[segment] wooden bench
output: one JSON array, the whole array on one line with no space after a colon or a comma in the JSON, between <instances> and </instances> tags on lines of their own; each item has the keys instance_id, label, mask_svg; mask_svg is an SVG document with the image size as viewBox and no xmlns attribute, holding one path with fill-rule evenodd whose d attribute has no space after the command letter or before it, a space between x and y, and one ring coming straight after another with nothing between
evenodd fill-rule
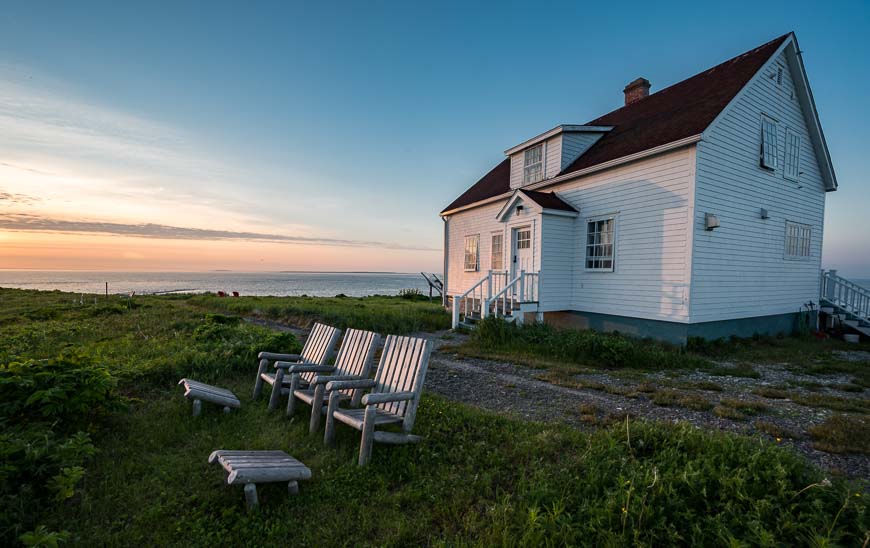
<instances>
[{"instance_id":1,"label":"wooden bench","mask_svg":"<svg viewBox=\"0 0 870 548\"><path fill-rule=\"evenodd\" d=\"M183 385L185 389L184 397L193 400L193 416L198 416L201 411L201 402L206 401L223 407L223 412L228 413L233 409L237 409L241 407L240 401L231 391L189 379L184 378L179 381L178 385Z\"/></svg>"},{"instance_id":2,"label":"wooden bench","mask_svg":"<svg viewBox=\"0 0 870 548\"><path fill-rule=\"evenodd\" d=\"M219 463L227 473L227 485L234 485L243 484L247 509L250 511L258 505L258 500L256 488L256 483L282 482L287 481L289 494L294 495L298 493L298 481L311 479L311 470L299 461L282 451L250 451L218 450L211 453L208 459L209 463Z\"/></svg>"}]
</instances>

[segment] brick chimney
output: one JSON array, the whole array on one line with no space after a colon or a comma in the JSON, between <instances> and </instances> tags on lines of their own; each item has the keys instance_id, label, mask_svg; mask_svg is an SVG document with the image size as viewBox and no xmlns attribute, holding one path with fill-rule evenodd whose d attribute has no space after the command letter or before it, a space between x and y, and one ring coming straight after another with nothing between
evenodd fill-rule
<instances>
[{"instance_id":1,"label":"brick chimney","mask_svg":"<svg viewBox=\"0 0 870 548\"><path fill-rule=\"evenodd\" d=\"M625 105L631 104L641 99L646 98L649 94L649 90L651 85L649 81L644 78L638 78L631 82L624 88L625 100Z\"/></svg>"}]
</instances>

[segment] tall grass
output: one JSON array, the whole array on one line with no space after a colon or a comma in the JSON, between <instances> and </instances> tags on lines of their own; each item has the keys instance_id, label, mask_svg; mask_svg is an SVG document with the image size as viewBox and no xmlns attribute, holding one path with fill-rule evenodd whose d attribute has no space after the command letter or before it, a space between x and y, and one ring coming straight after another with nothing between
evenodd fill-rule
<instances>
[{"instance_id":1,"label":"tall grass","mask_svg":"<svg viewBox=\"0 0 870 548\"><path fill-rule=\"evenodd\" d=\"M699 368L710 365L705 359L690 354L678 347L647 340L638 340L611 333L601 333L590 330L562 329L539 323L517 325L490 316L479 323L476 329L472 332L471 345L478 345L482 350L507 354L523 355L588 365L625 368L648 369Z\"/></svg>"},{"instance_id":2,"label":"tall grass","mask_svg":"<svg viewBox=\"0 0 870 548\"><path fill-rule=\"evenodd\" d=\"M373 296L369 297L256 297L222 298L211 295L199 295L189 299L190 304L210 310L246 316L256 316L273 320L284 320L305 326L319 320L344 329L350 327L390 334L404 334L416 332L431 332L450 328L450 316L437 301L430 302L421 296L403 297Z\"/></svg>"}]
</instances>

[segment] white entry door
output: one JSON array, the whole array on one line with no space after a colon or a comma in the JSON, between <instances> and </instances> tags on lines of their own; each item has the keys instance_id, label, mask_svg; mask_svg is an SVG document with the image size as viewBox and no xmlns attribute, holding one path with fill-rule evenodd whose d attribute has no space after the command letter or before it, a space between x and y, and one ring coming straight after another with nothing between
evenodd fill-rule
<instances>
[{"instance_id":1,"label":"white entry door","mask_svg":"<svg viewBox=\"0 0 870 548\"><path fill-rule=\"evenodd\" d=\"M532 233L531 226L525 226L512 229L512 247L511 278L516 277L520 271L533 272Z\"/></svg>"}]
</instances>

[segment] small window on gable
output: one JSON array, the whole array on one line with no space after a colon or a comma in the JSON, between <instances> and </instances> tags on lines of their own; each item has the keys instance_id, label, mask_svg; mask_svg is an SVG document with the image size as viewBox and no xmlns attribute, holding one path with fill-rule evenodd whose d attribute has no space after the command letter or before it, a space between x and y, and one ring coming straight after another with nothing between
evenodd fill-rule
<instances>
[{"instance_id":1,"label":"small window on gable","mask_svg":"<svg viewBox=\"0 0 870 548\"><path fill-rule=\"evenodd\" d=\"M761 145L760 150L760 163L761 167L771 170L777 169L778 147L777 127L776 122L766 117L762 117Z\"/></svg>"},{"instance_id":2,"label":"small window on gable","mask_svg":"<svg viewBox=\"0 0 870 548\"><path fill-rule=\"evenodd\" d=\"M614 271L614 251L615 247L614 234L614 217L603 218L591 219L587 221L587 239L585 259L585 269L595 271Z\"/></svg>"},{"instance_id":3,"label":"small window on gable","mask_svg":"<svg viewBox=\"0 0 870 548\"><path fill-rule=\"evenodd\" d=\"M524 151L524 175L523 180L524 184L528 184L537 182L543 179L543 142Z\"/></svg>"},{"instance_id":4,"label":"small window on gable","mask_svg":"<svg viewBox=\"0 0 870 548\"><path fill-rule=\"evenodd\" d=\"M480 236L478 235L465 236L464 271L479 271L479 244Z\"/></svg>"},{"instance_id":5,"label":"small window on gable","mask_svg":"<svg viewBox=\"0 0 870 548\"><path fill-rule=\"evenodd\" d=\"M787 179L798 181L800 172L800 157L801 137L795 132L790 129L786 129L785 138L785 150L783 176Z\"/></svg>"},{"instance_id":6,"label":"small window on gable","mask_svg":"<svg viewBox=\"0 0 870 548\"><path fill-rule=\"evenodd\" d=\"M809 225L786 221L785 232L785 254L786 258L798 259L811 257L811 247L812 227Z\"/></svg>"},{"instance_id":7,"label":"small window on gable","mask_svg":"<svg viewBox=\"0 0 870 548\"><path fill-rule=\"evenodd\" d=\"M503 234L499 233L495 234L492 234L491 247L491 263L490 268L493 270L502 270L504 266L503 265L504 252L503 245Z\"/></svg>"}]
</instances>

